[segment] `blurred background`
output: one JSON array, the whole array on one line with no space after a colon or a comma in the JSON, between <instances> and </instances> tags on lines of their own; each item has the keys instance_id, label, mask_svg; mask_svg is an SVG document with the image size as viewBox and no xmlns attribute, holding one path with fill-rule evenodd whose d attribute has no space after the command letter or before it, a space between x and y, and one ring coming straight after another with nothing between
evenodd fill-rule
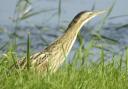
<instances>
[{"instance_id":1,"label":"blurred background","mask_svg":"<svg viewBox=\"0 0 128 89\"><path fill-rule=\"evenodd\" d=\"M69 56L72 58L78 50L83 51L85 50L80 50L82 46L82 49L89 49L91 50L90 55L92 55L94 59L98 59L99 52L102 48L104 50L107 56L105 57L111 57L114 55L123 55L125 49L128 45L128 9L127 11L128 5L127 6L128 0L2 0L0 4L0 55L9 51L10 49L14 51L19 56L23 55L26 51L26 47L27 39L28 32L30 32L31 46L31 53L36 53L34 52L40 51L46 47L52 42L59 36L63 34L66 29L68 25L76 14L84 10L91 10L97 11L106 10L106 13L91 20L88 24L84 25L84 26L79 34L76 42L73 48L71 54L73 55Z\"/></svg>"}]
</instances>

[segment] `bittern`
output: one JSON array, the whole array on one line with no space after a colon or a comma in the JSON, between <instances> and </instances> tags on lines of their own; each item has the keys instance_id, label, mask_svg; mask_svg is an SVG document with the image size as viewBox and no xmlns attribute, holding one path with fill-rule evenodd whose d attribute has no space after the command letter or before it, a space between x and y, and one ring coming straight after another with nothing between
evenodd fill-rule
<instances>
[{"instance_id":1,"label":"bittern","mask_svg":"<svg viewBox=\"0 0 128 89\"><path fill-rule=\"evenodd\" d=\"M30 57L30 62L31 66L34 66L37 70L42 71L50 70L51 72L55 72L62 64L68 55L76 39L78 33L84 24L86 23L96 16L104 12L105 11L98 11L100 12L92 11L83 11L79 13L78 13L71 22L68 27L64 34L61 36L55 41L42 51L34 54L31 56ZM18 61L18 65L22 67L20 68L26 68L27 64L26 58L23 58L23 60Z\"/></svg>"}]
</instances>

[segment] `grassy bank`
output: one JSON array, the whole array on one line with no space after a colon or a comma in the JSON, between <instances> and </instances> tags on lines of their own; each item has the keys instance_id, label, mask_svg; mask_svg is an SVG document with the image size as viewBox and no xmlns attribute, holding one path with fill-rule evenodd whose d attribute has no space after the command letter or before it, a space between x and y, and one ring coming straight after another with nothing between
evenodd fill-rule
<instances>
[{"instance_id":1,"label":"grassy bank","mask_svg":"<svg viewBox=\"0 0 128 89\"><path fill-rule=\"evenodd\" d=\"M128 87L128 71L127 67L128 53L127 55L128 49L125 54L126 54L125 57L122 58L121 56L115 56L109 61L105 62L104 59L104 54L103 50L101 50L100 57L99 61L93 62L91 62L87 61L89 59L87 58L83 60L87 60L86 61L84 65L80 63L82 63L82 61L80 57L81 54L78 50L77 54L72 63L64 63L64 64L56 73L52 74L47 73L46 77L45 75L44 77L44 73L39 74L33 70L30 69L29 71L27 70L22 71L19 69L17 69L13 71L7 68L13 63L12 60L11 55L8 55L7 53L6 57L1 58L0 63L0 89L127 89Z\"/></svg>"}]
</instances>

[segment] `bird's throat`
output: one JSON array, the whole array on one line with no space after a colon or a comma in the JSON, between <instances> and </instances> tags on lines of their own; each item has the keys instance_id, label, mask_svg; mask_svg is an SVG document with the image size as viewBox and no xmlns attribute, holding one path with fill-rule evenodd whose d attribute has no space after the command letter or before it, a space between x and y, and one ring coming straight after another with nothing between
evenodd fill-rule
<instances>
[{"instance_id":1,"label":"bird's throat","mask_svg":"<svg viewBox=\"0 0 128 89\"><path fill-rule=\"evenodd\" d=\"M78 26L76 23L74 26L73 24L73 27L68 28L64 35L62 36L63 42L62 43L65 55L67 56L71 49L76 39L77 35L80 30L82 26ZM82 23L81 25L83 25Z\"/></svg>"}]
</instances>

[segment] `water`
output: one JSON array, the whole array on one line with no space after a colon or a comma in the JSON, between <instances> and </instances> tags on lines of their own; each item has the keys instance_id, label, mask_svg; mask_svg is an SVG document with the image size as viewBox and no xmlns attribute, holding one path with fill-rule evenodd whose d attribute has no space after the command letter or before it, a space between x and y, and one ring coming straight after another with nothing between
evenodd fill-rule
<instances>
[{"instance_id":1,"label":"water","mask_svg":"<svg viewBox=\"0 0 128 89\"><path fill-rule=\"evenodd\" d=\"M17 39L17 44L19 45L18 50L19 51L24 51L26 50L25 46L26 44L27 32L29 31L31 32L32 50L38 51L42 49L42 44L44 49L44 47L45 47L58 36L63 33L60 30L59 32L57 27L58 25L58 17L57 13L54 17L53 15L57 10L56 11L52 11L47 13L43 13L32 17L26 20L21 22L22 27L21 28L17 30L17 34L23 38ZM61 6L62 10L61 14L60 25L64 27L65 30L67 26L74 16L79 12L85 10L91 10L95 2L95 9L97 10L101 10L108 9L113 4L114 0L63 0L65 1L62 0L62 4ZM2 43L2 45L7 42L10 41L10 37L7 35L13 32L14 31L13 24L10 18L14 16L15 8L17 1L18 0L2 0L0 4L0 26L4 28L4 32L1 33L0 38L0 43ZM128 31L127 28L122 28L122 29L117 31L114 29L115 25L115 24L119 24L119 25L127 23L128 17L128 16L125 17L116 19L108 20L103 31L100 33L106 36L119 41L118 45L116 45L116 46L109 43L106 44L110 45L107 47L109 48L113 47L116 53L117 52L123 47L128 45L127 35ZM58 0L34 0L36 1L33 0L32 8L39 10L43 8L44 9L53 8L57 8L58 6ZM117 0L117 1L111 14L109 17L124 15L128 15L128 11L125 9L128 8L127 2L128 4L128 0ZM85 38L85 42L90 41L88 32L84 30L81 31L83 31L82 34ZM95 19L91 21L91 24L97 24L95 23L99 20ZM42 26L39 31L37 28L35 28L35 25ZM74 47L74 49L77 48L79 48L78 47L77 43ZM46 39L48 40L43 40ZM43 27L42 25L43 23Z\"/></svg>"},{"instance_id":2,"label":"water","mask_svg":"<svg viewBox=\"0 0 128 89\"><path fill-rule=\"evenodd\" d=\"M66 20L67 21L71 21L72 18L79 12L83 10L91 10L94 3L96 3L95 8L97 10L103 10L108 8L113 4L114 0L88 0L90 1L86 0L64 0L66 1L62 1L62 15L61 20L62 22ZM7 24L11 24L11 20L9 18L13 16L14 14L14 12L17 0L11 0L13 1L7 0L2 0L0 4L0 24L4 24L3 25ZM128 4L127 6L128 0L117 0L117 1L111 14L111 16L117 16L124 15L128 14L128 11L125 9L128 8ZM58 6L58 0L53 0L55 1L50 0L46 1L48 0L35 0L37 1L32 0L34 1L32 7L37 9L44 8L44 9L51 8L57 8ZM34 23L40 24L40 23L44 22L49 18L51 13L46 13L48 14L41 14L31 18L28 20ZM56 23L57 25L57 22L56 17L51 20L53 21L50 21L50 25L51 24L55 26ZM121 20L117 21L120 22L120 21ZM125 21L123 20L122 20L123 22ZM44 17L45 15L45 19ZM128 17L127 18L128 20ZM126 18L125 19L126 21Z\"/></svg>"}]
</instances>

